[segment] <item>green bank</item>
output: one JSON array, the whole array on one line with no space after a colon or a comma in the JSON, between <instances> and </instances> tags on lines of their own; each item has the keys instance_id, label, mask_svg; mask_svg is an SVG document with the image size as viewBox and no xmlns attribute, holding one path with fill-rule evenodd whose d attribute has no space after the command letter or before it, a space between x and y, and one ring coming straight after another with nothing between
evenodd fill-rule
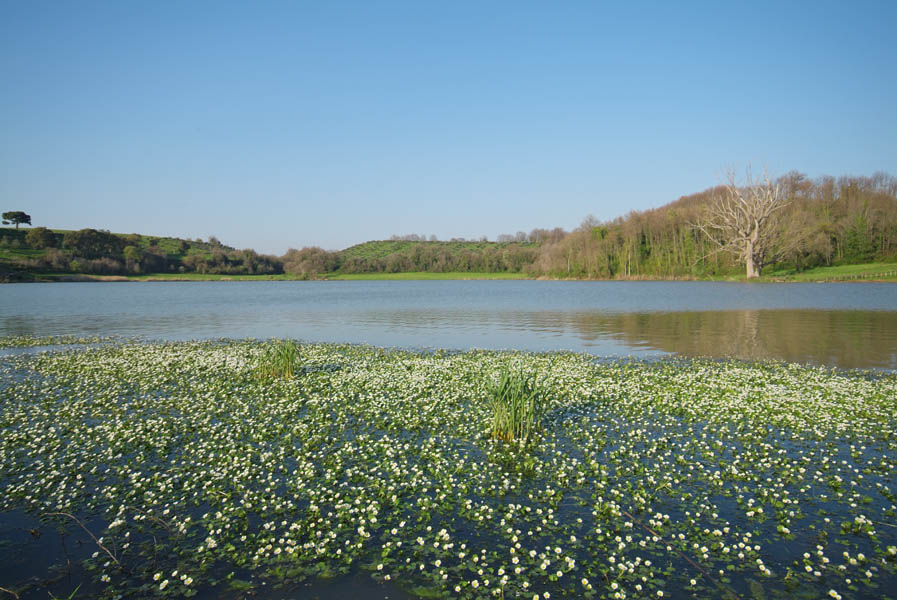
<instances>
[{"instance_id":1,"label":"green bank","mask_svg":"<svg viewBox=\"0 0 897 600\"><path fill-rule=\"evenodd\" d=\"M800 272L790 269L774 271L764 275L763 280L768 281L820 282L833 281L897 281L897 262L877 262L864 264L850 264L826 267L819 267Z\"/></svg>"},{"instance_id":2,"label":"green bank","mask_svg":"<svg viewBox=\"0 0 897 600\"><path fill-rule=\"evenodd\" d=\"M528 278L525 273L511 273L507 272L489 273L457 272L447 272L443 273L433 272L403 272L399 273L363 273L353 274L335 273L326 277L331 280L358 281L383 280L519 280Z\"/></svg>"}]
</instances>

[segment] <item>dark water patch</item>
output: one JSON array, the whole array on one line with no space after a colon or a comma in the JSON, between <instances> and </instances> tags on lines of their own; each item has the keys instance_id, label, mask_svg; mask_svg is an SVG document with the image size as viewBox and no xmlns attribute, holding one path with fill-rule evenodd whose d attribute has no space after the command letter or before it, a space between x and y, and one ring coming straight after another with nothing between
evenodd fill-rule
<instances>
[{"instance_id":1,"label":"dark water patch","mask_svg":"<svg viewBox=\"0 0 897 600\"><path fill-rule=\"evenodd\" d=\"M41 518L21 510L0 511L0 586L16 593L22 600L52 597L66 598L77 589L79 597L84 598L98 593L100 587L89 572L84 567L84 563L98 548L90 536L83 531L62 527L45 517Z\"/></svg>"}]
</instances>

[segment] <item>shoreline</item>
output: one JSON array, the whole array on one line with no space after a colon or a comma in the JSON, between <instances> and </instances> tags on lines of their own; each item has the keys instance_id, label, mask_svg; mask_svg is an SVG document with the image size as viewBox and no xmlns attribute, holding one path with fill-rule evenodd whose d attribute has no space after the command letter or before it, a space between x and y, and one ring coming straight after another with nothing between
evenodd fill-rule
<instances>
[{"instance_id":1,"label":"shoreline","mask_svg":"<svg viewBox=\"0 0 897 600\"><path fill-rule=\"evenodd\" d=\"M353 273L333 272L318 274L257 274L178 272L160 272L128 275L116 274L108 275L43 271L39 272L8 270L6 264L0 272L0 283L23 282L158 282L181 281L438 281L472 281L477 280L500 281L591 281L600 282L639 281L700 281L746 283L785 283L808 282L822 283L863 282L897 282L897 261L887 261L817 267L799 272L790 269L768 270L763 276L747 280L743 272L736 272L702 276L691 274L661 276L619 274L614 277L566 277L502 271L485 272L447 271L438 272L420 271Z\"/></svg>"},{"instance_id":2,"label":"shoreline","mask_svg":"<svg viewBox=\"0 0 897 600\"><path fill-rule=\"evenodd\" d=\"M394 274L370 274L308 278L280 275L202 275L193 277L180 275L154 274L138 276L74 274L45 275L35 274L24 274L32 277L12 277L8 274L0 279L0 283L74 283L115 282L119 283L170 282L215 282L266 281L299 282L410 281L548 281L571 282L712 282L752 284L757 283L780 283L784 284L799 283L897 283L897 273L847 275L842 277L796 278L776 276L765 276L750 280L732 277L702 278L681 276L673 277L568 278L556 278L544 276L532 277L518 274L492 273L476 274L432 273L416 274L398 273Z\"/></svg>"}]
</instances>

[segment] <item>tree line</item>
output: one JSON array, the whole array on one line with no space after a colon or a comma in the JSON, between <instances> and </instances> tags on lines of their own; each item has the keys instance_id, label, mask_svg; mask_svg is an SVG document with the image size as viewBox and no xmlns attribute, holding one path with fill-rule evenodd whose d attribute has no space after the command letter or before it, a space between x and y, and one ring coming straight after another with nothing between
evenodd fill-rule
<instances>
[{"instance_id":1,"label":"tree line","mask_svg":"<svg viewBox=\"0 0 897 600\"><path fill-rule=\"evenodd\" d=\"M522 272L536 259L539 243L451 242L422 242L402 240L400 250L384 253L381 247L388 242L370 242L342 251L328 251L317 247L291 248L282 256L263 255L249 249L239 250L223 245L214 236L206 242L142 236L138 234L120 235L101 230L87 229L58 233L44 227L36 227L24 232L0 230L0 260L9 269L33 272L76 273L103 275L131 275L155 273L189 273L239 275L264 275L287 274L300 278L315 278L337 271L348 273L391 273L411 271L442 272ZM3 248L25 252L13 258L3 258ZM364 249L373 248L373 254L364 255ZM29 251L41 251L36 256Z\"/></svg>"},{"instance_id":2,"label":"tree line","mask_svg":"<svg viewBox=\"0 0 897 600\"><path fill-rule=\"evenodd\" d=\"M822 177L811 179L797 171L774 179L748 180L740 185L733 176L729 181L655 209L633 212L605 223L589 216L573 232L557 228L501 235L498 242L456 239L446 241L415 234L362 244L340 251L328 251L317 247L291 248L282 256L262 255L250 249L236 250L211 237L208 241L115 234L92 229L58 233L39 226L26 231L4 229L0 238L0 259L11 269L101 274L190 273L266 275L284 273L303 278L316 278L330 273L461 272L516 272L558 278L655 278L700 277L744 273L748 276L785 267L799 271L819 266L897 260L897 178L880 172L868 177ZM2 215L11 224L30 223L30 216L18 210ZM757 207L747 227L748 202L765 200L774 204ZM2 252L3 248L20 249L20 254Z\"/></svg>"},{"instance_id":3,"label":"tree line","mask_svg":"<svg viewBox=\"0 0 897 600\"><path fill-rule=\"evenodd\" d=\"M608 278L623 277L698 277L743 272L745 259L737 253L719 252L720 241L709 226L714 208L745 189L731 182L680 199L661 208L638 212L604 223L588 218L575 230L558 242L543 244L531 273L560 277ZM897 256L897 178L880 172L870 177L821 177L814 180L799 172L791 172L767 183L781 194L779 207L765 222L766 255L760 258L762 267L771 270L790 268L799 271L820 266L895 260Z\"/></svg>"},{"instance_id":4,"label":"tree line","mask_svg":"<svg viewBox=\"0 0 897 600\"><path fill-rule=\"evenodd\" d=\"M259 254L252 249L238 250L223 244L213 236L208 241L144 236L138 234L118 235L103 230L87 229L58 233L44 227L35 227L20 235L11 230L4 231L0 241L0 250L7 249L14 256L15 250L24 251L24 255L6 259L7 267L26 271L112 275L126 275L148 273L194 273L263 275L283 273L283 265L278 257ZM34 256L27 251L42 251Z\"/></svg>"},{"instance_id":5,"label":"tree line","mask_svg":"<svg viewBox=\"0 0 897 600\"><path fill-rule=\"evenodd\" d=\"M515 272L558 278L658 278L701 277L744 273L749 277L777 269L805 270L813 267L897 260L897 178L881 172L868 177L821 177L814 179L794 170L776 179L747 177L741 184L732 173L729 181L655 209L634 212L604 223L589 215L576 230L543 229L500 235L499 242L473 247L470 242L423 242L424 236L393 236L392 240L419 240L416 244L400 248L385 256L352 256L350 250L331 254L328 260L317 263L318 272L338 271L357 273L412 271ZM727 209L736 213L730 222L725 221Z\"/></svg>"}]
</instances>

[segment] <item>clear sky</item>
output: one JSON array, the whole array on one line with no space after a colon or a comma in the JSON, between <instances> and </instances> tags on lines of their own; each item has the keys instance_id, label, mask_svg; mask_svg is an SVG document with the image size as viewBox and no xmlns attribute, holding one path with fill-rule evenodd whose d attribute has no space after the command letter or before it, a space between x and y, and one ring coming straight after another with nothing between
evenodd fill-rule
<instances>
[{"instance_id":1,"label":"clear sky","mask_svg":"<svg viewBox=\"0 0 897 600\"><path fill-rule=\"evenodd\" d=\"M213 234L229 245L280 254L290 247L318 245L331 250L396 234L478 237L542 227L575 228L588 213L603 220L663 204L718 183L727 167L767 166L774 175L797 169L811 176L897 172L897 1L654 2L340 1L300 2L0 0L0 206L32 214L34 225L207 238Z\"/></svg>"}]
</instances>

